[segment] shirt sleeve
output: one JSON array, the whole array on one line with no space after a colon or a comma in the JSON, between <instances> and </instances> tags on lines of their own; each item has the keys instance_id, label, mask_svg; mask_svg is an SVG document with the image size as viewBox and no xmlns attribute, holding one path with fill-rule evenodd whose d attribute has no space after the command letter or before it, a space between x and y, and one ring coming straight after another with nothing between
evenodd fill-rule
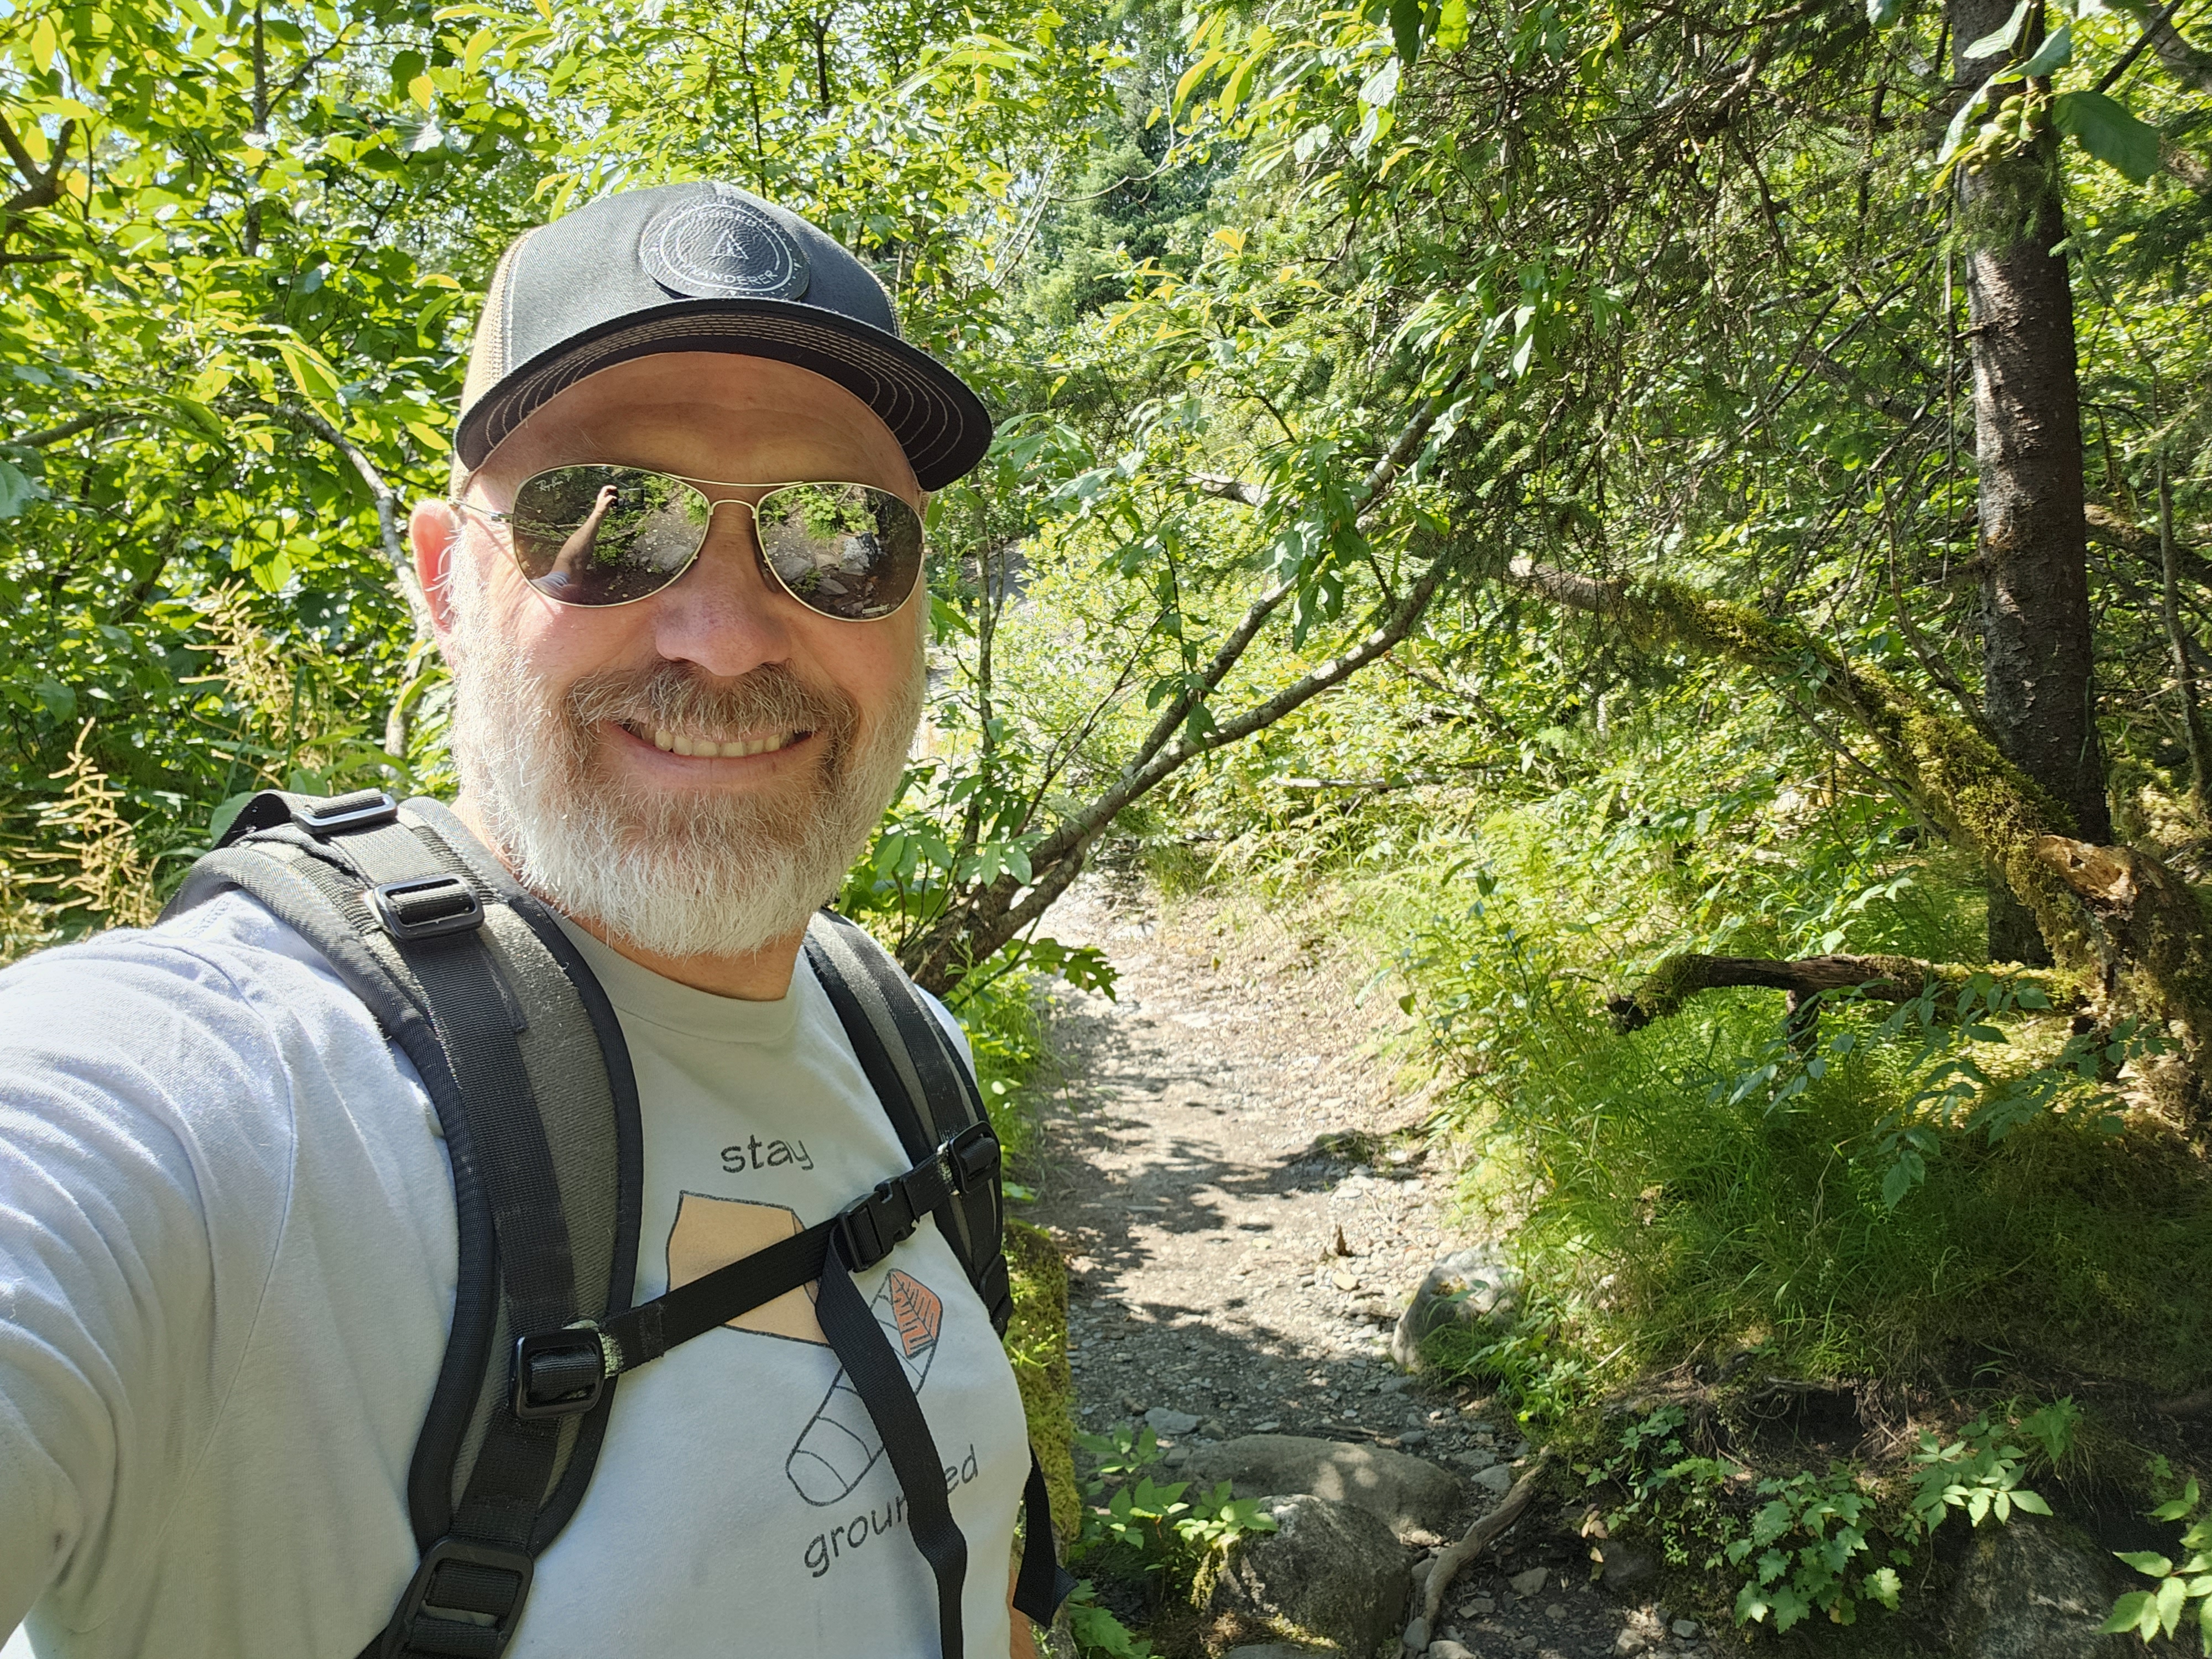
<instances>
[{"instance_id":1,"label":"shirt sleeve","mask_svg":"<svg viewBox=\"0 0 2212 1659\"><path fill-rule=\"evenodd\" d=\"M117 933L85 946L42 954L0 975L0 1632L14 1628L43 1596L63 1622L79 1627L98 1618L96 1588L147 1557L209 1436L239 1362L283 1225L292 1160L283 1073L265 1024L218 965L185 946L148 934Z\"/></svg>"}]
</instances>

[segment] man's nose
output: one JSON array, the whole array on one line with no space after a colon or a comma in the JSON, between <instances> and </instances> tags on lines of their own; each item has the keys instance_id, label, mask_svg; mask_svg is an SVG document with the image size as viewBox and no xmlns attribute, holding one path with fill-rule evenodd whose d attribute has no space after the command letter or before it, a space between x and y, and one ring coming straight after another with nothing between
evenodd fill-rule
<instances>
[{"instance_id":1,"label":"man's nose","mask_svg":"<svg viewBox=\"0 0 2212 1659\"><path fill-rule=\"evenodd\" d=\"M773 586L760 564L750 509L740 502L723 502L715 507L708 538L690 568L655 598L654 635L658 654L669 660L689 662L719 678L735 678L768 663L786 661L792 644L785 595Z\"/></svg>"}]
</instances>

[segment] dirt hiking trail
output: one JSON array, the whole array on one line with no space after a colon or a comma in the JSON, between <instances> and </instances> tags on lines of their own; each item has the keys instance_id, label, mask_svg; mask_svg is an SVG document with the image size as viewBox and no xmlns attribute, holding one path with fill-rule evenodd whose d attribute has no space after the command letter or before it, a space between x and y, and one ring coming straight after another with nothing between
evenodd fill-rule
<instances>
[{"instance_id":1,"label":"dirt hiking trail","mask_svg":"<svg viewBox=\"0 0 2212 1659\"><path fill-rule=\"evenodd\" d=\"M1273 1431L1377 1444L1435 1461L1467 1483L1470 1514L1495 1502L1527 1448L1508 1415L1478 1392L1401 1375L1388 1357L1392 1323L1431 1261L1473 1238L1451 1226L1449 1171L1435 1166L1420 1133L1427 1102L1393 1091L1406 1020L1381 988L1359 995L1368 970L1318 938L1302 938L1273 915L1234 915L1201 900L1162 908L1138 880L1109 872L1087 875L1052 911L1050 929L1063 943L1099 945L1120 971L1116 1000L1054 988L1048 1031L1060 1065L1028 1167L1038 1197L1017 1212L1055 1231L1071 1255L1070 1346L1081 1427L1099 1433L1149 1413L1170 1413L1170 1469L1197 1443ZM1494 1552L1457 1579L1436 1633L1483 1656L1530 1653L1551 1659L1712 1652L1706 1633L1662 1607L1592 1585L1589 1543L1540 1502Z\"/></svg>"}]
</instances>

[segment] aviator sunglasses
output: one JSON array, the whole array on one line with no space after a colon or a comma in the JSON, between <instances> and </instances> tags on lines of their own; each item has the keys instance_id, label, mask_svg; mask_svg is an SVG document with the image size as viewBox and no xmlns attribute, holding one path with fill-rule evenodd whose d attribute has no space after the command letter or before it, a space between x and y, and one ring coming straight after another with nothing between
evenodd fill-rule
<instances>
[{"instance_id":1,"label":"aviator sunglasses","mask_svg":"<svg viewBox=\"0 0 2212 1659\"><path fill-rule=\"evenodd\" d=\"M870 621L893 614L910 598L923 566L922 520L911 504L886 490L852 483L804 482L765 486L693 478L635 466L580 464L541 471L518 486L511 511L495 512L457 498L452 502L508 527L515 562L533 589L556 603L581 606L617 606L644 599L672 584L691 566L707 539L715 510L723 504L743 505L751 514L763 570L795 599L818 614L838 620ZM708 495L701 487L764 491L757 501Z\"/></svg>"}]
</instances>

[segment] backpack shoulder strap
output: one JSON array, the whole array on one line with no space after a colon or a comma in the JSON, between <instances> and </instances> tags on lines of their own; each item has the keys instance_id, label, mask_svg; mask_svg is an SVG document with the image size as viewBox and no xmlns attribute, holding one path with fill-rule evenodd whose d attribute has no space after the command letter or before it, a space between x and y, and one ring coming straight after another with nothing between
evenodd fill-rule
<instances>
[{"instance_id":1,"label":"backpack shoulder strap","mask_svg":"<svg viewBox=\"0 0 2212 1659\"><path fill-rule=\"evenodd\" d=\"M166 914L180 914L234 888L257 897L318 951L416 1066L438 1114L452 1163L459 1233L459 1278L452 1333L410 1470L407 1499L422 1560L391 1622L367 1652L384 1656L497 1655L520 1615L536 1558L568 1522L588 1483L611 1403L613 1378L593 1378L587 1407L527 1419L509 1409L507 1350L522 1333L545 1332L629 1307L636 1254L641 1164L636 1094L620 1030L602 990L554 921L438 804L369 791L329 799L269 792L249 802L219 849L198 862Z\"/></svg>"},{"instance_id":2,"label":"backpack shoulder strap","mask_svg":"<svg viewBox=\"0 0 2212 1659\"><path fill-rule=\"evenodd\" d=\"M910 1157L921 1158L975 1125L985 1126L980 1144L989 1148L988 1180L975 1180L949 1195L936 1211L943 1230L1001 1338L1006 1334L1012 1313L1011 1279L1004 1252L1003 1194L996 1146L974 1072L911 980L876 939L850 921L825 909L816 915L806 932L805 952L864 1070ZM1055 1556L1048 1491L1033 1447L1024 1495L1025 1536L1012 1600L1015 1608L1042 1625L1050 1625L1076 1583Z\"/></svg>"},{"instance_id":3,"label":"backpack shoulder strap","mask_svg":"<svg viewBox=\"0 0 2212 1659\"><path fill-rule=\"evenodd\" d=\"M918 1161L974 1124L988 1123L980 1090L968 1062L912 981L873 937L848 920L825 910L817 915L806 933L805 954L866 1073L910 1158ZM938 1212L942 1230L1001 1336L1012 1314L1011 1285L1003 1252L1003 1194L996 1176L972 1183Z\"/></svg>"}]
</instances>

